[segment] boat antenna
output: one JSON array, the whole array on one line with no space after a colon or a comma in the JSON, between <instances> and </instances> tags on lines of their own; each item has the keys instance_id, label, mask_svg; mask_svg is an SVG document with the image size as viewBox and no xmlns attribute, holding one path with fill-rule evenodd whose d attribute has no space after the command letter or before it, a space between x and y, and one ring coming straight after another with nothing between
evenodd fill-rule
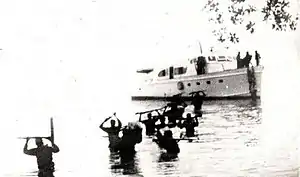
<instances>
[{"instance_id":1,"label":"boat antenna","mask_svg":"<svg viewBox=\"0 0 300 177\"><path fill-rule=\"evenodd\" d=\"M200 48L200 52L202 56L203 51L202 53L202 47L200 41L198 41L199 46Z\"/></svg>"}]
</instances>

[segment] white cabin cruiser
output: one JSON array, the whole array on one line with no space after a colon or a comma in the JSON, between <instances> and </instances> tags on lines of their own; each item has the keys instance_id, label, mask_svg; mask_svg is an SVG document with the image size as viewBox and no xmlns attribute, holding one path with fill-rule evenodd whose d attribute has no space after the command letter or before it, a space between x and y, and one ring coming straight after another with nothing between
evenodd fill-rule
<instances>
[{"instance_id":1,"label":"white cabin cruiser","mask_svg":"<svg viewBox=\"0 0 300 177\"><path fill-rule=\"evenodd\" d=\"M184 97L190 97L188 93L204 90L208 99L234 98L243 98L250 97L250 88L253 88L253 82L249 81L249 74L246 67L242 68L237 68L237 61L235 57L227 56L215 56L217 55L206 56L202 55L202 56L187 60L185 64L168 66L168 67L144 69L138 70L137 73L142 77L142 81L133 89L132 99L164 99L180 93ZM263 70L263 66L256 66L252 67L251 66L249 71L252 71L254 78L254 84L257 96L260 97L261 79L261 75Z\"/></svg>"}]
</instances>

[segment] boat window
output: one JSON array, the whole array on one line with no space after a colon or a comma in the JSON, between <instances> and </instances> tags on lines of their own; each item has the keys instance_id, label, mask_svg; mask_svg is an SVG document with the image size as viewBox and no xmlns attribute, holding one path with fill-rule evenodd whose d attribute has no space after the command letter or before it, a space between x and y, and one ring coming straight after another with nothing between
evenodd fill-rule
<instances>
[{"instance_id":1,"label":"boat window","mask_svg":"<svg viewBox=\"0 0 300 177\"><path fill-rule=\"evenodd\" d=\"M210 61L216 61L216 57L214 56L209 56L208 59Z\"/></svg>"},{"instance_id":2,"label":"boat window","mask_svg":"<svg viewBox=\"0 0 300 177\"><path fill-rule=\"evenodd\" d=\"M233 57L229 56L227 57L227 61L232 61L233 59Z\"/></svg>"},{"instance_id":3,"label":"boat window","mask_svg":"<svg viewBox=\"0 0 300 177\"><path fill-rule=\"evenodd\" d=\"M200 85L200 82L196 82L197 85Z\"/></svg>"},{"instance_id":4,"label":"boat window","mask_svg":"<svg viewBox=\"0 0 300 177\"><path fill-rule=\"evenodd\" d=\"M153 69L140 69L142 70L137 70L137 73L146 73L147 74L153 71Z\"/></svg>"},{"instance_id":5,"label":"boat window","mask_svg":"<svg viewBox=\"0 0 300 177\"><path fill-rule=\"evenodd\" d=\"M166 69L161 71L160 71L158 75L158 77L163 77L167 75Z\"/></svg>"},{"instance_id":6,"label":"boat window","mask_svg":"<svg viewBox=\"0 0 300 177\"><path fill-rule=\"evenodd\" d=\"M197 62L197 58L194 58L190 60L191 65L192 64Z\"/></svg>"},{"instance_id":7,"label":"boat window","mask_svg":"<svg viewBox=\"0 0 300 177\"><path fill-rule=\"evenodd\" d=\"M212 83L210 81L206 81L207 85L208 84Z\"/></svg>"},{"instance_id":8,"label":"boat window","mask_svg":"<svg viewBox=\"0 0 300 177\"><path fill-rule=\"evenodd\" d=\"M222 83L223 83L223 80L221 79L217 82Z\"/></svg>"},{"instance_id":9,"label":"boat window","mask_svg":"<svg viewBox=\"0 0 300 177\"><path fill-rule=\"evenodd\" d=\"M226 57L224 56L219 56L218 61L226 61Z\"/></svg>"},{"instance_id":10,"label":"boat window","mask_svg":"<svg viewBox=\"0 0 300 177\"><path fill-rule=\"evenodd\" d=\"M187 86L191 86L190 82L189 84L188 82Z\"/></svg>"},{"instance_id":11,"label":"boat window","mask_svg":"<svg viewBox=\"0 0 300 177\"><path fill-rule=\"evenodd\" d=\"M185 74L187 70L187 67L177 67L179 68L175 68L174 71L174 75L176 75Z\"/></svg>"}]
</instances>

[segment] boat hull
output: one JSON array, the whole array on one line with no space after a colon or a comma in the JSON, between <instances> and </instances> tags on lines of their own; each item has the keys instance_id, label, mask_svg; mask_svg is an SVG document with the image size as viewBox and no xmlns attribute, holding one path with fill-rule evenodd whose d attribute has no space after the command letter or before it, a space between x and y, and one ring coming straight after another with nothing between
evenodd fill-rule
<instances>
[{"instance_id":1,"label":"boat hull","mask_svg":"<svg viewBox=\"0 0 300 177\"><path fill-rule=\"evenodd\" d=\"M206 74L204 75L187 76L179 78L174 79L160 80L155 80L151 82L140 84L134 91L132 95L132 100L141 100L150 99L154 100L165 99L181 93L183 98L190 99L189 93L201 90L204 90L207 96L206 99L246 99L251 97L249 89L249 85L247 73L247 68L240 68L242 69L237 69L220 72ZM260 97L261 82L261 76L263 69L262 65L254 68L255 74L256 84L257 96ZM183 87L179 88L177 83L182 83Z\"/></svg>"}]
</instances>

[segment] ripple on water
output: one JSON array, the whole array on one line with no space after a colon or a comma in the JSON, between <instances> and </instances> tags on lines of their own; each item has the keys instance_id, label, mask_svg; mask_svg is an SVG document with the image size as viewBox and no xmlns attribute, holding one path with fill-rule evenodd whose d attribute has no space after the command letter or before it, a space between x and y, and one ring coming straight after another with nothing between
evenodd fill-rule
<instances>
[{"instance_id":1,"label":"ripple on water","mask_svg":"<svg viewBox=\"0 0 300 177\"><path fill-rule=\"evenodd\" d=\"M119 160L117 156L109 155L107 137L103 137L105 134L98 129L99 124L95 125L90 122L96 118L91 119L89 118L73 121L71 127L65 126L64 131L58 129L57 136L61 151L60 153L54 156L58 170L55 174L56 177L67 177L86 176L90 177L109 176L159 176L163 177L168 176L198 176L209 176L216 177L223 176L227 177L242 176L292 176L297 174L290 159L292 157L283 153L274 158L272 163L265 161L263 154L259 153L260 141L258 132L261 122L261 111L260 104L256 107L251 106L247 100L242 101L206 101L203 107L204 113L199 126L195 129L199 135L199 139L192 142L180 141L179 144L181 151L177 159L170 161L160 161L160 155L162 153L155 143L153 143L151 138L145 136L142 142L136 146L137 153L133 163L125 168L118 166ZM142 111L163 106L166 102L154 101L144 101L146 102L134 101L132 107L137 109L133 111ZM29 173L23 172L9 172L5 176L21 176ZM137 116L131 118L119 116L122 121L130 121L137 120ZM17 158L20 159L30 158L22 154ZM178 136L180 129L174 130L174 135ZM29 164L34 167L35 164ZM100 118L99 123L103 120Z\"/></svg>"}]
</instances>

